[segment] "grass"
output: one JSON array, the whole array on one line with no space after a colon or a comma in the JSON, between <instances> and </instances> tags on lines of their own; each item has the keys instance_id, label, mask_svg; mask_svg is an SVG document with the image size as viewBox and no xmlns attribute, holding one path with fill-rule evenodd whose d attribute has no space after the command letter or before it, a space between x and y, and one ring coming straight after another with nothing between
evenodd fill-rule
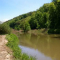
<instances>
[{"instance_id":1,"label":"grass","mask_svg":"<svg viewBox=\"0 0 60 60\"><path fill-rule=\"evenodd\" d=\"M28 54L22 53L22 52L20 48L18 47L18 43L19 41L16 35L14 34L9 34L11 35L7 35L6 38L8 41L7 46L11 48L9 49L12 49L14 58L14 60L36 60L36 59L32 57L27 55Z\"/></svg>"}]
</instances>

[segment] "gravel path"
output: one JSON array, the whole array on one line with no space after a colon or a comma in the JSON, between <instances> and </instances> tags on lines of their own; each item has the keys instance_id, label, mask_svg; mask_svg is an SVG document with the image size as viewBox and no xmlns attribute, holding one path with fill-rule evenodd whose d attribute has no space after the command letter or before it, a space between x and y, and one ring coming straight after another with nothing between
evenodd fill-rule
<instances>
[{"instance_id":1,"label":"gravel path","mask_svg":"<svg viewBox=\"0 0 60 60\"><path fill-rule=\"evenodd\" d=\"M12 52L6 45L7 42L9 42L5 39L6 35L0 35L0 60L12 60L13 56L12 58Z\"/></svg>"}]
</instances>

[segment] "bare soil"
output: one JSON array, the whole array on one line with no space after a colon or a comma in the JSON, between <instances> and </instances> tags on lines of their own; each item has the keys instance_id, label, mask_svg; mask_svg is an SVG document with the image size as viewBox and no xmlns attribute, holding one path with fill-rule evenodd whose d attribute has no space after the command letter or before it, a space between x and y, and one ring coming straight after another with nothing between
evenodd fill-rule
<instances>
[{"instance_id":1,"label":"bare soil","mask_svg":"<svg viewBox=\"0 0 60 60\"><path fill-rule=\"evenodd\" d=\"M13 60L13 58L11 49L9 49L6 45L8 41L5 39L6 35L0 35L0 60Z\"/></svg>"}]
</instances>

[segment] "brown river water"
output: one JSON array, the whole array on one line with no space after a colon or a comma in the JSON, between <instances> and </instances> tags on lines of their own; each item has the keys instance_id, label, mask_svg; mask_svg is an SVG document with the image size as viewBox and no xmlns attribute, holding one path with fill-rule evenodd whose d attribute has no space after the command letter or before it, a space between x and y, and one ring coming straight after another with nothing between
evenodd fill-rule
<instances>
[{"instance_id":1,"label":"brown river water","mask_svg":"<svg viewBox=\"0 0 60 60\"><path fill-rule=\"evenodd\" d=\"M20 38L19 46L22 50L22 52L28 54L26 55L32 56L36 58L36 60L60 60L60 35L55 35L57 34L52 35L48 35L42 34L38 35L26 33L24 34L18 34L19 40Z\"/></svg>"}]
</instances>

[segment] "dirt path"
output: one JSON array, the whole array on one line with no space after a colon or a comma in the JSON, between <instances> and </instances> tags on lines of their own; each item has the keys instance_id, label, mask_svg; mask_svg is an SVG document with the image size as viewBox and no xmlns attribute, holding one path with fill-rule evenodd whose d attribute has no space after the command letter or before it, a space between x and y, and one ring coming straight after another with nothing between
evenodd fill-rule
<instances>
[{"instance_id":1,"label":"dirt path","mask_svg":"<svg viewBox=\"0 0 60 60\"><path fill-rule=\"evenodd\" d=\"M9 42L5 39L6 35L0 35L0 60L12 60L12 52L6 45L7 42Z\"/></svg>"}]
</instances>

